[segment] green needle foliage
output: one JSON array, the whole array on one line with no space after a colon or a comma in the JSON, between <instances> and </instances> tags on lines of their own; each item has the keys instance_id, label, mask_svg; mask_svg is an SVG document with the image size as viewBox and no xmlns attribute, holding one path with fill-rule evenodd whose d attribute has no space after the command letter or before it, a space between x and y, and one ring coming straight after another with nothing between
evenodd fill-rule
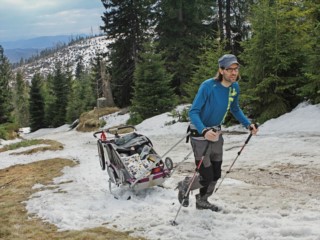
<instances>
[{"instance_id":1,"label":"green needle foliage","mask_svg":"<svg viewBox=\"0 0 320 240\"><path fill-rule=\"evenodd\" d=\"M134 94L132 102L131 113L131 123L135 124L140 122L143 120L162 113L172 110L176 103L176 97L170 85L172 77L165 69L164 62L161 58L161 54L155 53L152 45L145 45L145 51L140 54L141 60L137 65L134 75L135 82L134 83Z\"/></svg>"}]
</instances>

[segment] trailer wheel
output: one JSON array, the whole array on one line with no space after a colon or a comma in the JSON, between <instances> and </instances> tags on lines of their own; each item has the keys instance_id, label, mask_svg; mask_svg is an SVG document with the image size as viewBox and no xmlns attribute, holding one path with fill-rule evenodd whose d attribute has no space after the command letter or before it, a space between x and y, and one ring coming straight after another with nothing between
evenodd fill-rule
<instances>
[{"instance_id":1,"label":"trailer wheel","mask_svg":"<svg viewBox=\"0 0 320 240\"><path fill-rule=\"evenodd\" d=\"M119 177L121 185L122 184L126 184L125 171L126 170L122 169L119 171Z\"/></svg>"},{"instance_id":2,"label":"trailer wheel","mask_svg":"<svg viewBox=\"0 0 320 240\"><path fill-rule=\"evenodd\" d=\"M115 184L117 185L117 182L114 169L110 166L107 166L107 170L109 177L109 181L110 181Z\"/></svg>"},{"instance_id":3,"label":"trailer wheel","mask_svg":"<svg viewBox=\"0 0 320 240\"><path fill-rule=\"evenodd\" d=\"M100 165L102 170L105 170L106 166L104 153L103 146L101 140L98 140L97 143L99 158Z\"/></svg>"},{"instance_id":4,"label":"trailer wheel","mask_svg":"<svg viewBox=\"0 0 320 240\"><path fill-rule=\"evenodd\" d=\"M165 164L167 168L167 169L172 170L173 168L173 162L171 158L167 157L165 159Z\"/></svg>"}]
</instances>

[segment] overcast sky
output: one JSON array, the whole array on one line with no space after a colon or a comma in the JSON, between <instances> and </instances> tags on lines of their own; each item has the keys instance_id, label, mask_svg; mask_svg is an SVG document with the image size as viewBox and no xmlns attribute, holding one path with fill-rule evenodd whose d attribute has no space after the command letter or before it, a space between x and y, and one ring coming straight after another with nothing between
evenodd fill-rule
<instances>
[{"instance_id":1,"label":"overcast sky","mask_svg":"<svg viewBox=\"0 0 320 240\"><path fill-rule=\"evenodd\" d=\"M26 39L41 36L68 35L89 34L92 32L95 34L100 32L99 26L103 25L101 18L102 15L105 10L100 0L0 0L0 41Z\"/></svg>"}]
</instances>

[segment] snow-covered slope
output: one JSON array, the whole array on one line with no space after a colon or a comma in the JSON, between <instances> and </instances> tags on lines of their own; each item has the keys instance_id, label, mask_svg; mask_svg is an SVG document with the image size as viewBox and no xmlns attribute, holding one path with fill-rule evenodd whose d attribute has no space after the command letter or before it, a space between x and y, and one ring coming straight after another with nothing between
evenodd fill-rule
<instances>
[{"instance_id":1,"label":"snow-covered slope","mask_svg":"<svg viewBox=\"0 0 320 240\"><path fill-rule=\"evenodd\" d=\"M107 39L103 36L95 37L83 40L75 44L67 46L67 47L60 50L49 56L42 58L31 63L27 64L15 69L15 71L19 70L23 71L26 79L30 81L33 75L38 72L45 76L53 72L56 63L61 62L66 70L70 65L69 69L74 73L79 57L82 57L85 67L90 67L90 63L92 59L99 55L107 52Z\"/></svg>"},{"instance_id":2,"label":"snow-covered slope","mask_svg":"<svg viewBox=\"0 0 320 240\"><path fill-rule=\"evenodd\" d=\"M43 129L34 133L26 134L26 138L43 138L61 141L65 147L62 151L49 151L32 155L21 155L17 158L9 154L22 149L0 153L0 168L5 168L15 164L26 163L59 156L77 160L80 164L72 168L65 167L63 176L54 179L53 184L56 187L37 185L33 187L37 190L25 204L29 213L55 225L61 230L80 229L103 226L121 231L129 231L134 236L142 236L148 239L171 240L192 240L205 239L230 240L320 240L320 161L320 105L311 105L303 103L291 112L263 124L257 136L252 137L218 191L208 199L223 209L220 213L207 210L195 210L195 191L190 197L190 206L181 210L177 220L179 226L172 226L169 221L174 219L179 207L176 190L177 182L187 176L191 176L195 169L193 157L189 157L161 187L155 187L137 192L114 188L114 192L124 197L116 200L108 190L108 174L100 169L96 142L91 133L81 133L74 130L68 131L65 125L57 129ZM162 114L146 120L135 127L139 132L149 137L153 143L155 150L161 155L185 136L187 123L178 123L167 126L166 123L174 120L167 114ZM224 150L223 175L229 168L249 134L234 134L229 131L223 135L225 140ZM167 155L176 163L180 163L191 150L190 144L183 141ZM111 114L107 119L111 127L126 122L128 115ZM130 194L132 200L126 200Z\"/></svg>"}]
</instances>

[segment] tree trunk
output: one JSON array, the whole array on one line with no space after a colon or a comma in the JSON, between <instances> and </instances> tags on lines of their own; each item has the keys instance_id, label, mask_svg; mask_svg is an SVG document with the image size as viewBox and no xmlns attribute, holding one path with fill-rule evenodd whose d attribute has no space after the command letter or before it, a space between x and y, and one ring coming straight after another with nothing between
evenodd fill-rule
<instances>
[{"instance_id":1,"label":"tree trunk","mask_svg":"<svg viewBox=\"0 0 320 240\"><path fill-rule=\"evenodd\" d=\"M230 0L226 0L226 20L225 24L226 30L226 49L227 51L231 51L232 50L231 39L231 34L230 17L230 8L231 8L230 4Z\"/></svg>"},{"instance_id":2,"label":"tree trunk","mask_svg":"<svg viewBox=\"0 0 320 240\"><path fill-rule=\"evenodd\" d=\"M106 99L106 106L109 107L114 107L115 105L113 98L111 87L111 78L110 74L108 74L106 75L105 67L105 63L102 59L100 62L101 75L103 86L103 95Z\"/></svg>"},{"instance_id":3,"label":"tree trunk","mask_svg":"<svg viewBox=\"0 0 320 240\"><path fill-rule=\"evenodd\" d=\"M221 44L224 40L224 29L223 25L224 27L223 21L224 23L223 14L223 4L222 0L218 0L218 13L219 19L218 23L220 25L218 26L220 38L220 42Z\"/></svg>"},{"instance_id":4,"label":"tree trunk","mask_svg":"<svg viewBox=\"0 0 320 240\"><path fill-rule=\"evenodd\" d=\"M178 17L178 21L181 22L183 21L183 14L182 5L182 1L179 2Z\"/></svg>"}]
</instances>

